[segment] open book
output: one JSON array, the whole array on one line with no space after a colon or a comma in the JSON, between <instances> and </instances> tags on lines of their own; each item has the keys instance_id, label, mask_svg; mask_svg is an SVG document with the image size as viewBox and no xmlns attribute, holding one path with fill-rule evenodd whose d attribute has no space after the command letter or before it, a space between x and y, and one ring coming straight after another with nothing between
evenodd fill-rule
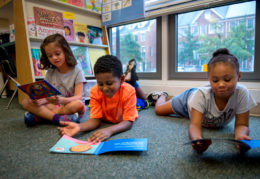
<instances>
[{"instance_id":1,"label":"open book","mask_svg":"<svg viewBox=\"0 0 260 179\"><path fill-rule=\"evenodd\" d=\"M99 143L90 143L86 141L77 140L77 139L70 137L66 135L63 135L55 145L49 150L50 152L61 153L68 153L73 154L71 153L84 154L92 154L97 155L108 152L123 151L147 151L147 139L145 138L133 139L119 139L101 142Z\"/></svg>"},{"instance_id":2,"label":"open book","mask_svg":"<svg viewBox=\"0 0 260 179\"><path fill-rule=\"evenodd\" d=\"M61 95L61 93L49 83L48 82L44 80L38 81L31 83L22 85L12 78L12 81L15 82L16 86L25 93L32 99L39 99L48 97L52 96Z\"/></svg>"}]
</instances>

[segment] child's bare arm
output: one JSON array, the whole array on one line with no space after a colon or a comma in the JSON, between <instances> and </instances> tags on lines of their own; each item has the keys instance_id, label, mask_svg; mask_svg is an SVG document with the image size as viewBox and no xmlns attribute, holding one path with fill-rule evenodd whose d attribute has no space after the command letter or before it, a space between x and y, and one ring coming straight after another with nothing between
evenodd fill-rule
<instances>
[{"instance_id":1,"label":"child's bare arm","mask_svg":"<svg viewBox=\"0 0 260 179\"><path fill-rule=\"evenodd\" d=\"M99 126L101 122L100 119L90 119L85 122L80 124L79 124L72 122L66 122L60 121L60 124L64 126L65 127L58 127L58 132L59 130L60 135L64 135L73 136L80 132L87 131L89 131L95 129Z\"/></svg>"},{"instance_id":2,"label":"child's bare arm","mask_svg":"<svg viewBox=\"0 0 260 179\"><path fill-rule=\"evenodd\" d=\"M119 123L109 127L98 130L93 133L88 140L88 141L93 142L98 142L103 141L107 139L114 134L122 132L128 130L132 127L133 123L134 122L130 121L124 120Z\"/></svg>"},{"instance_id":3,"label":"child's bare arm","mask_svg":"<svg viewBox=\"0 0 260 179\"><path fill-rule=\"evenodd\" d=\"M191 140L195 140L202 139L202 113L194 109L192 109L190 122L189 129L189 135Z\"/></svg>"},{"instance_id":4,"label":"child's bare arm","mask_svg":"<svg viewBox=\"0 0 260 179\"><path fill-rule=\"evenodd\" d=\"M249 136L249 111L246 112L241 114L237 114L236 116L235 127L234 133L236 141L237 140L250 140L251 138Z\"/></svg>"},{"instance_id":5,"label":"child's bare arm","mask_svg":"<svg viewBox=\"0 0 260 179\"><path fill-rule=\"evenodd\" d=\"M65 105L71 102L76 100L80 100L82 99L83 91L83 83L79 83L75 85L75 87L74 96L68 97L55 96L51 97L48 99L50 103L56 104L58 105L62 104Z\"/></svg>"},{"instance_id":6,"label":"child's bare arm","mask_svg":"<svg viewBox=\"0 0 260 179\"><path fill-rule=\"evenodd\" d=\"M202 139L202 113L194 109L192 109L191 117L190 121L191 120L189 127L189 134L190 138L192 141ZM194 143L192 143L192 145L193 149L200 153L204 152L208 148L211 143L210 141L210 143L203 141L198 141Z\"/></svg>"}]
</instances>

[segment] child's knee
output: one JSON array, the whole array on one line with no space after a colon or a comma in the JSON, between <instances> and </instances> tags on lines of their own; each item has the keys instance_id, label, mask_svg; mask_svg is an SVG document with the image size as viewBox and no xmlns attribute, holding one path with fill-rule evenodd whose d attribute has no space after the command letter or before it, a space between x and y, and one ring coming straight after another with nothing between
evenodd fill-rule
<instances>
[{"instance_id":1,"label":"child's knee","mask_svg":"<svg viewBox=\"0 0 260 179\"><path fill-rule=\"evenodd\" d=\"M159 116L163 115L160 108L159 107L155 107L155 111L156 115L161 115Z\"/></svg>"},{"instance_id":2,"label":"child's knee","mask_svg":"<svg viewBox=\"0 0 260 179\"><path fill-rule=\"evenodd\" d=\"M23 108L25 109L29 109L28 108L31 104L30 100L31 101L29 98L24 98L26 99L23 99L22 103L21 103Z\"/></svg>"}]
</instances>

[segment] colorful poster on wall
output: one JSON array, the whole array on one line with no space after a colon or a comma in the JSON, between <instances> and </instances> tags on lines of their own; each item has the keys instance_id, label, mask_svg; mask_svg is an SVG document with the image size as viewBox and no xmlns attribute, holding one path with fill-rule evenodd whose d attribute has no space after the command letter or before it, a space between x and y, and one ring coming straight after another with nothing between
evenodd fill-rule
<instances>
[{"instance_id":1,"label":"colorful poster on wall","mask_svg":"<svg viewBox=\"0 0 260 179\"><path fill-rule=\"evenodd\" d=\"M144 17L144 0L103 0L102 9L102 24L103 26L121 23L122 22L126 22L132 20L139 19Z\"/></svg>"},{"instance_id":2,"label":"colorful poster on wall","mask_svg":"<svg viewBox=\"0 0 260 179\"><path fill-rule=\"evenodd\" d=\"M101 8L102 0L86 0L86 8L91 10L95 12L99 12L100 13L101 12Z\"/></svg>"}]
</instances>

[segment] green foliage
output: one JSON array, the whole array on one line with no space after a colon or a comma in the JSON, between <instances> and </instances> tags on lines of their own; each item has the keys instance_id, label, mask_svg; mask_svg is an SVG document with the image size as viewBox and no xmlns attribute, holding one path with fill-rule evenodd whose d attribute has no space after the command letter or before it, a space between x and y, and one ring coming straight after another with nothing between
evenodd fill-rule
<instances>
[{"instance_id":1,"label":"green foliage","mask_svg":"<svg viewBox=\"0 0 260 179\"><path fill-rule=\"evenodd\" d=\"M247 29L246 24L242 23L232 28L227 37L224 37L224 33L218 32L221 27L221 25L214 22L215 31L214 35L210 36L201 36L197 38L190 32L190 28L186 33L181 42L179 42L178 55L178 66L181 65L190 64L199 66L199 65L207 63L211 57L213 52L220 48L225 48L229 49L230 53L236 56L240 62L240 64L244 64L247 60L251 60L254 52L254 29ZM194 51L200 55L198 59L194 57ZM246 69L247 71L246 67L241 67ZM191 63L189 62L194 61Z\"/></svg>"},{"instance_id":2,"label":"green foliage","mask_svg":"<svg viewBox=\"0 0 260 179\"><path fill-rule=\"evenodd\" d=\"M142 61L140 49L140 46L136 40L135 42L134 35L129 33L128 34L121 37L120 40L120 59L124 65L125 64L129 61L129 60L134 58L137 61Z\"/></svg>"}]
</instances>

